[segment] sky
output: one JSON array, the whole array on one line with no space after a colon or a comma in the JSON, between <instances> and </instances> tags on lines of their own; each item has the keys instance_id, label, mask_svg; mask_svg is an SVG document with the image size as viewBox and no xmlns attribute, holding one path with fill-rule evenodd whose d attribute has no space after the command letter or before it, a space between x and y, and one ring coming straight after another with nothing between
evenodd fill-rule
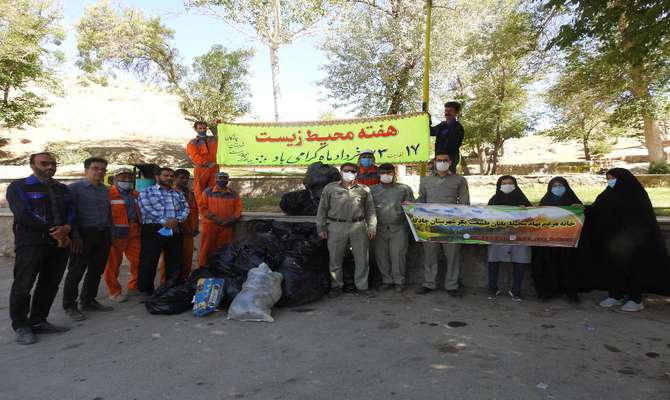
<instances>
[{"instance_id":1,"label":"sky","mask_svg":"<svg viewBox=\"0 0 670 400\"><path fill-rule=\"evenodd\" d=\"M147 16L159 16L164 24L175 31L174 42L186 65L191 65L193 58L205 53L215 44L222 44L229 50L244 48L254 48L255 54L250 64L251 113L241 120L274 121L270 58L268 49L214 17L200 14L194 10L186 11L181 0L112 0L112 5L141 9ZM326 63L325 54L317 48L323 37L317 35L298 38L295 42L282 47L279 52L281 97L279 105L280 119L284 121L294 121L317 120L322 113L333 112L338 117L354 117L348 110L334 109L325 98L325 93L316 83L325 76L319 67ZM86 7L97 3L99 0L61 0L67 33L62 49L65 53L67 69L71 73L80 73L74 65L77 55L74 25L81 17ZM536 83L531 89L531 99L528 110L541 117L536 122L535 130L541 130L550 127L552 123L545 105L538 95L546 89L547 81ZM434 116L433 121L442 120L442 115Z\"/></svg>"},{"instance_id":2,"label":"sky","mask_svg":"<svg viewBox=\"0 0 670 400\"><path fill-rule=\"evenodd\" d=\"M174 43L183 58L184 64L190 65L194 57L204 54L215 44L222 44L229 50L244 48L253 48L256 52L251 62L250 88L252 95L251 102L252 106L251 117L260 120L274 120L274 115L270 61L269 52L267 48L211 16L200 15L193 11L187 13L181 0L115 0L111 4L141 9L146 15L159 16L164 24L175 31ZM279 108L281 119L287 121L317 119L320 114L333 110L315 83L323 76L319 68L325 61L325 55L317 49L320 37L303 37L279 49L281 97ZM77 73L74 64L77 55L74 25L81 17L86 7L97 3L97 0L61 0L67 33L62 49L65 53L69 72ZM338 111L338 115L344 116L342 111Z\"/></svg>"}]
</instances>

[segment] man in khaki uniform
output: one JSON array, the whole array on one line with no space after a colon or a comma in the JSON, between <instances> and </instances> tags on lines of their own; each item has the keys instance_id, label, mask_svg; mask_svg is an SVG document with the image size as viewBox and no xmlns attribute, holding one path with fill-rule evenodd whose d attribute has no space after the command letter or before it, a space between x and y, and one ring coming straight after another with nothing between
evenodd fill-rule
<instances>
[{"instance_id":1,"label":"man in khaki uniform","mask_svg":"<svg viewBox=\"0 0 670 400\"><path fill-rule=\"evenodd\" d=\"M408 248L408 237L409 233L406 218L401 203L414 201L412 189L407 185L396 182L394 165L390 164L381 164L379 170L381 183L371 187L377 218L377 234L373 242L373 250L377 266L382 276L382 290L392 289L395 284L395 290L399 293L403 291L405 285L406 255Z\"/></svg>"},{"instance_id":2,"label":"man in khaki uniform","mask_svg":"<svg viewBox=\"0 0 670 400\"><path fill-rule=\"evenodd\" d=\"M435 158L436 175L421 178L419 190L420 194L418 202L427 203L436 203L469 205L470 201L467 182L465 178L450 171L451 163L450 156L444 153L438 153ZM447 258L447 271L445 275L445 288L452 297L462 297L459 287L460 265L460 244L423 243L424 255L424 281L422 286L416 290L416 294L425 294L436 289L435 280L438 270L438 253L441 248Z\"/></svg>"},{"instance_id":3,"label":"man in khaki uniform","mask_svg":"<svg viewBox=\"0 0 670 400\"><path fill-rule=\"evenodd\" d=\"M317 230L321 238L328 240L328 246L330 262L330 269L333 285L333 295L339 294L343 285L342 264L346 250L351 246L355 261L355 285L358 292L368 292L368 259L369 241L375 238L377 224L374 203L370 189L366 186L355 182L356 173L358 168L356 164L346 163L341 166L342 180L326 185L321 196L316 219Z\"/></svg>"}]
</instances>

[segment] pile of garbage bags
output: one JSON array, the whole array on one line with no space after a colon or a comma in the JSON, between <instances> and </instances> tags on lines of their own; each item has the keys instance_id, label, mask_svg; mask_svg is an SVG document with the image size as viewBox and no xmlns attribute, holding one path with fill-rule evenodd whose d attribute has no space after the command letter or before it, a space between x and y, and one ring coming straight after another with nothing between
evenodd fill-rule
<instances>
[{"instance_id":1,"label":"pile of garbage bags","mask_svg":"<svg viewBox=\"0 0 670 400\"><path fill-rule=\"evenodd\" d=\"M289 215L316 215L322 191L327 184L342 179L338 169L333 166L324 164L319 161L310 165L303 180L304 190L293 191L285 193L280 200L280 207L285 214Z\"/></svg>"},{"instance_id":2,"label":"pile of garbage bags","mask_svg":"<svg viewBox=\"0 0 670 400\"><path fill-rule=\"evenodd\" d=\"M317 236L315 224L310 222L300 223L252 221L248 224L255 227L256 234L251 238L236 241L219 249L210 259L206 268L201 268L199 275L222 277L227 282L221 305L228 306L240 292L250 270L264 263L273 271L280 273L283 277L281 284L281 296L276 305L289 307L296 306L319 300L330 290L330 278L328 266L328 253L326 243Z\"/></svg>"}]
</instances>

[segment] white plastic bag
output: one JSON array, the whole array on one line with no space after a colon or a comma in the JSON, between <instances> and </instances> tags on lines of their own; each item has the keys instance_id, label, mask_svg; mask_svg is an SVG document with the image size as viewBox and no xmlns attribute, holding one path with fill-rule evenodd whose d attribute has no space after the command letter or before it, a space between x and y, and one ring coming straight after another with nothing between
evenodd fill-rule
<instances>
[{"instance_id":1,"label":"white plastic bag","mask_svg":"<svg viewBox=\"0 0 670 400\"><path fill-rule=\"evenodd\" d=\"M256 321L275 322L271 315L271 310L275 303L280 299L282 294L281 287L283 276L279 273L271 271L267 264L263 263L257 267L250 270L239 294L235 297L230 306L228 312L228 319L244 321Z\"/></svg>"}]
</instances>

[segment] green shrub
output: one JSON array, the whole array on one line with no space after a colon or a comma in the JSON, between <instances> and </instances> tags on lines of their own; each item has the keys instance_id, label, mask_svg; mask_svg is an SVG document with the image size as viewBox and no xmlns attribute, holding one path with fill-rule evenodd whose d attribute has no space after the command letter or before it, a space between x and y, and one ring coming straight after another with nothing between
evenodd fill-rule
<instances>
[{"instance_id":1,"label":"green shrub","mask_svg":"<svg viewBox=\"0 0 670 400\"><path fill-rule=\"evenodd\" d=\"M656 163L650 163L650 165L648 171L649 174L670 174L670 165L666 162L660 162Z\"/></svg>"}]
</instances>

